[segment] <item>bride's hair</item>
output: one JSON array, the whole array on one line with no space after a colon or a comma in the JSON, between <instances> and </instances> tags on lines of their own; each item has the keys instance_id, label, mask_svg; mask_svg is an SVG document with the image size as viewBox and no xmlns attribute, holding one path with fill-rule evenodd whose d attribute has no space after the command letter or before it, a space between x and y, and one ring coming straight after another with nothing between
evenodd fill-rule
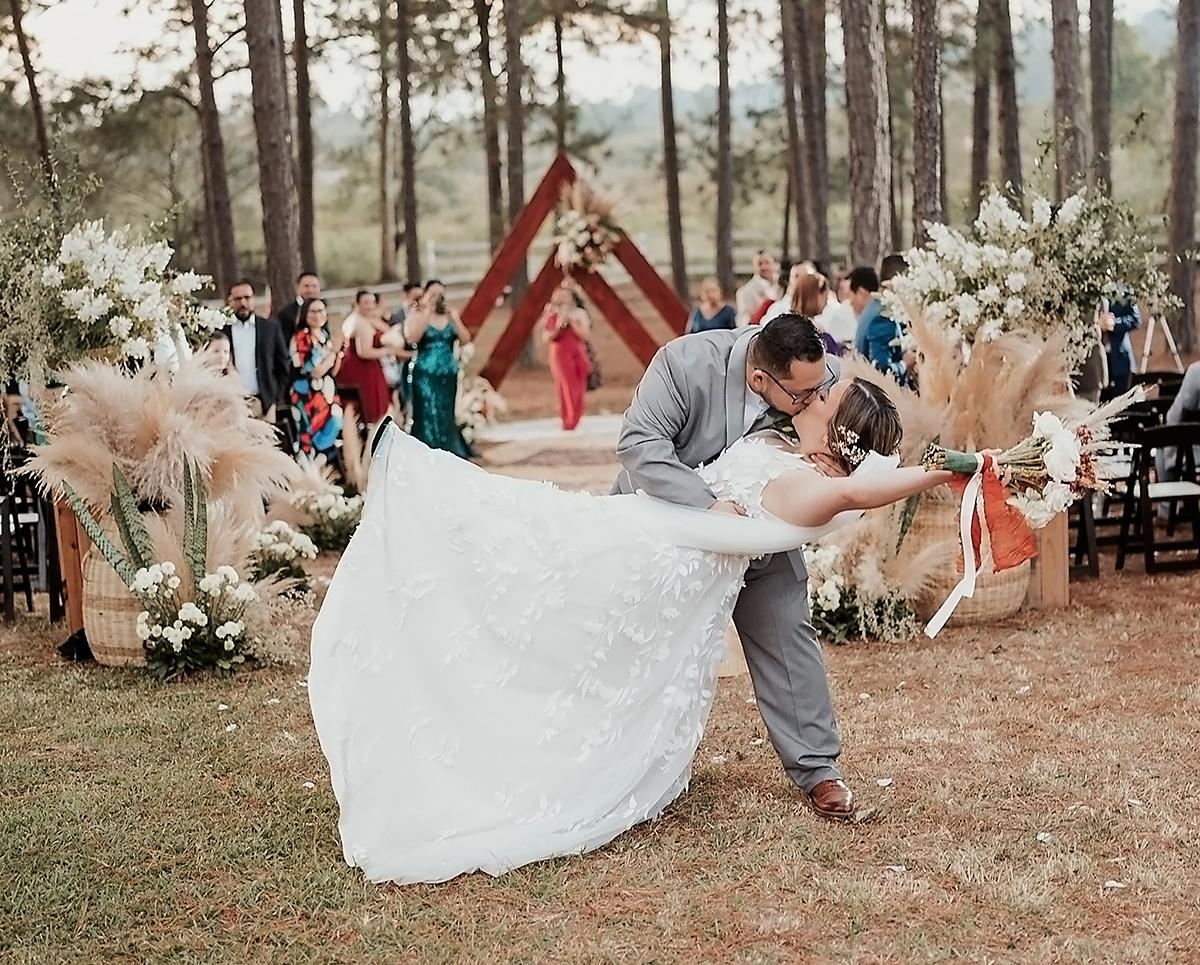
<instances>
[{"instance_id":1,"label":"bride's hair","mask_svg":"<svg viewBox=\"0 0 1200 965\"><path fill-rule=\"evenodd\" d=\"M898 451L902 436L902 425L896 406L880 386L860 378L854 378L843 396L837 410L829 424L827 442L830 452L847 473L852 473L871 451L890 456Z\"/></svg>"}]
</instances>

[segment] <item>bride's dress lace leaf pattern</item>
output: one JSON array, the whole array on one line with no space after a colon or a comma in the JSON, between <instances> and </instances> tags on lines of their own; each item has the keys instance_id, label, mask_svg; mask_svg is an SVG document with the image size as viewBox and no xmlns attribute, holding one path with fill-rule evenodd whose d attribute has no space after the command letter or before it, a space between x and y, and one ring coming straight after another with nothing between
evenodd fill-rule
<instances>
[{"instance_id":1,"label":"bride's dress lace leaf pattern","mask_svg":"<svg viewBox=\"0 0 1200 965\"><path fill-rule=\"evenodd\" d=\"M750 557L683 547L647 525L645 496L600 497L561 491L548 484L499 477L393 431L376 456L363 522L343 557L314 629L309 690L315 722L341 810L339 826L346 860L375 881L441 881L478 868L495 875L533 860L595 849L637 823L656 816L687 787L691 762L712 704L725 631ZM700 472L719 498L734 500L758 516L765 482L800 465L797 457L758 440L745 440Z\"/></svg>"}]
</instances>

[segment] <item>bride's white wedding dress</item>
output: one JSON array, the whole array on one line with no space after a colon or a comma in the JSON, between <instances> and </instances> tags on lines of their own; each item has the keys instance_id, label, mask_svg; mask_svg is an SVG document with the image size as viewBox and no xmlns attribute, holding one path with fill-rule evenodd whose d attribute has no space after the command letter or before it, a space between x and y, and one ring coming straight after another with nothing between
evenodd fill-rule
<instances>
[{"instance_id":1,"label":"bride's white wedding dress","mask_svg":"<svg viewBox=\"0 0 1200 965\"><path fill-rule=\"evenodd\" d=\"M534 860L586 851L657 815L684 790L711 705L726 626L751 557L798 547L859 514L845 514L822 530L801 530L763 514L760 494L769 480L807 463L760 437L739 442L700 473L719 498L736 500L751 512L748 519L673 506L641 495L602 497L562 491L548 484L496 476L391 429L376 453L362 522L340 563L313 630L308 694L338 804L345 860L375 881L434 882L479 869L495 875Z\"/></svg>"}]
</instances>

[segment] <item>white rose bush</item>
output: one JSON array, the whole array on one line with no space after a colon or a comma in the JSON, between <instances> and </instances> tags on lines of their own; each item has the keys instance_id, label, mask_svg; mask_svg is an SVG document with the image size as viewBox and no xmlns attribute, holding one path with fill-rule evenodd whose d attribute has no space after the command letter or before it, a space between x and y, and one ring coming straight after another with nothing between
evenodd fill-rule
<instances>
[{"instance_id":1,"label":"white rose bush","mask_svg":"<svg viewBox=\"0 0 1200 965\"><path fill-rule=\"evenodd\" d=\"M1061 337L1072 369L1085 359L1097 340L1094 312L1100 302L1133 297L1159 311L1179 306L1160 267L1160 258L1128 207L1098 193L1078 192L1056 209L1046 197L1034 197L1028 219L995 187L981 204L979 215L968 234L941 224L928 224L929 242L906 253L908 271L893 279L881 296L889 316L904 324L915 311L930 322L951 330L965 345L991 341L1008 332L1046 339Z\"/></svg>"}]
</instances>

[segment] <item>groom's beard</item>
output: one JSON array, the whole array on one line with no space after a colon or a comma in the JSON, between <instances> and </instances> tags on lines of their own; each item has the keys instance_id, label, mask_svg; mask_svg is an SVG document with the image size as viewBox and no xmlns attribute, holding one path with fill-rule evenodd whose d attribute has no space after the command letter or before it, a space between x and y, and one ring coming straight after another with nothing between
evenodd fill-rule
<instances>
[{"instance_id":1,"label":"groom's beard","mask_svg":"<svg viewBox=\"0 0 1200 965\"><path fill-rule=\"evenodd\" d=\"M246 322L251 318L253 313L250 310L242 309L234 312L234 317L240 322Z\"/></svg>"}]
</instances>

